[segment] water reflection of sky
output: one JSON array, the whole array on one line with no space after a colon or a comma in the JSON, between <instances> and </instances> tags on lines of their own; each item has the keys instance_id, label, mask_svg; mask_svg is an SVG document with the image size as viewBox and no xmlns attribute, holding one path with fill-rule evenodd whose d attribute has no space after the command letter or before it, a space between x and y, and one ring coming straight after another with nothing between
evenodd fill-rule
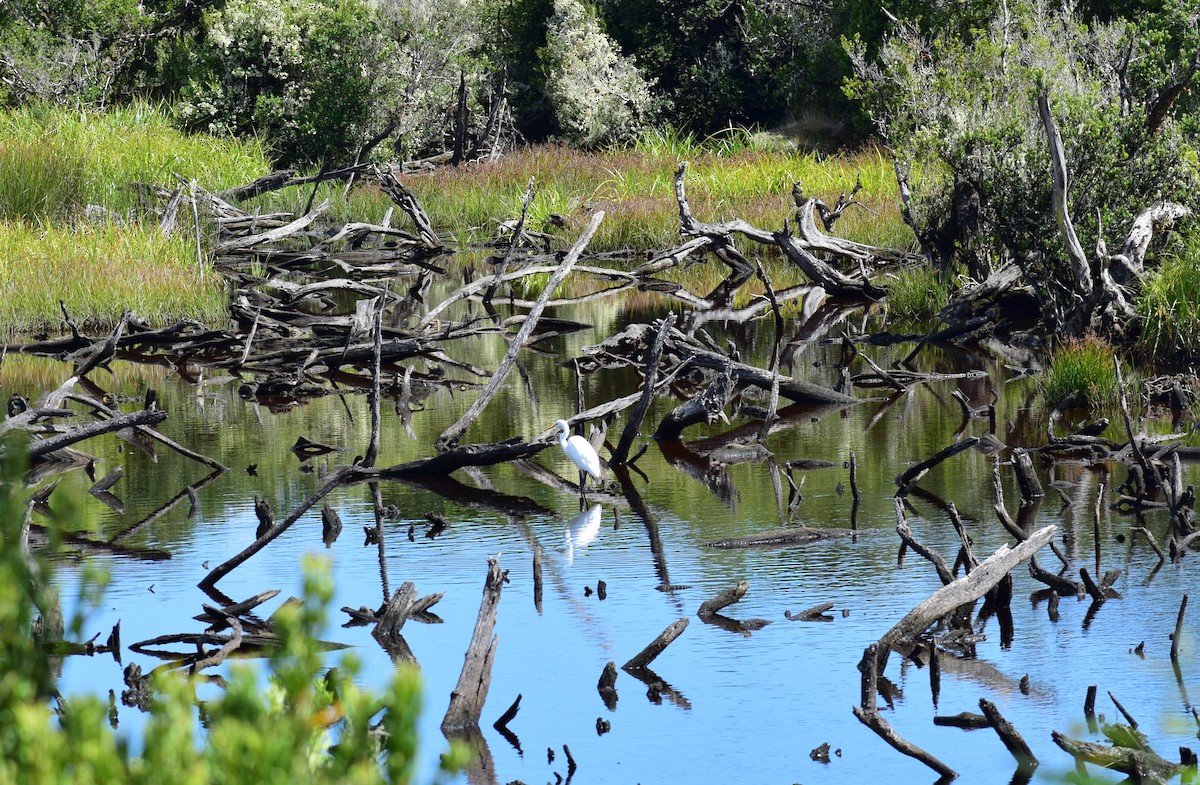
<instances>
[{"instance_id":1,"label":"water reflection of sky","mask_svg":"<svg viewBox=\"0 0 1200 785\"><path fill-rule=\"evenodd\" d=\"M407 623L403 635L420 663L425 686L419 783L432 780L444 744L438 728L477 614L489 554L510 571L495 629L500 641L483 725L500 781L546 782L565 772L564 743L578 764L574 783L763 783L932 782L930 770L894 751L855 720L861 651L938 586L931 567L911 552L898 570L892 479L904 467L953 441L958 409L943 386L839 413L795 413L767 442L780 459L822 459L838 466L793 473L803 495L795 521L812 526L848 526L850 500L841 461L855 448L864 495L857 538L790 548L723 551L702 546L712 539L779 528L789 485L778 499L767 463L723 468L728 497L719 496L650 446L634 482L662 543L661 559L650 552L650 531L623 500L615 504L595 494L582 516L577 496L544 486L509 466L483 471L496 491L524 497L546 511L516 518L407 485L385 484L382 495L402 516L387 525L384 551L390 590L412 580L420 593L446 592L434 610L444 624ZM1002 650L994 620L974 662L943 657L941 693L935 710L927 671L892 658L886 674L904 693L886 717L903 734L960 771L963 784L1008 781L1013 762L993 732L932 727L932 716L977 710L981 696L995 702L1044 762L1035 781L1058 782L1072 762L1049 741L1052 729L1094 739L1082 722L1086 686L1100 685L1099 712L1117 717L1104 691L1112 690L1166 757L1196 740L1189 702L1200 693L1196 608L1185 628L1178 685L1168 654L1179 598L1198 587L1195 554L1150 576L1156 560L1143 543L1132 550L1114 540L1131 522L1102 511L1103 569L1122 568L1121 598L1108 601L1083 628L1089 602L1063 598L1054 623L1029 595L1042 588L1021 568L1015 574L1015 640ZM105 632L120 618L124 643L200 628L191 618L208 599L196 587L208 569L254 541L253 495L269 497L281 519L320 482L286 452L297 432L348 448L326 462L347 461L363 441L363 398L329 399L277 416L241 403L226 384L198 396L193 389L160 380L175 439L192 433L200 448L235 467L200 492L198 516L189 521L186 502L126 543L170 550L167 563L97 557L111 569L112 584L86 629ZM333 549L322 545L317 509L218 585L235 600L275 587L284 592L264 612L300 590L300 554L311 551L331 558L336 584L327 638L352 645L368 685L382 685L393 665L364 628L342 629L340 607L378 606L383 597L377 547L363 547L363 526L374 522L366 486L339 490L331 499L346 527ZM129 507L121 516L101 509L67 479L59 493L76 493L88 528L110 537L204 474L169 454L154 464L134 452L102 456L102 463L125 466L126 476L114 489ZM1008 540L991 511L991 459L970 451L931 473L920 485L958 504L982 557ZM1072 504L1060 518L1058 493L1051 489L1034 522L1072 532L1072 574L1093 563L1091 508L1097 476L1075 468L1056 471ZM606 662L624 663L673 621L687 616L691 625L651 666L683 699L652 704L644 684L621 672L616 711L606 709L595 687ZM394 412L386 411L383 465L425 455L431 440L473 397L460 392L434 399L416 418L420 438L408 441ZM512 417L467 440L535 434L574 405L571 375L543 387L536 413L514 398L500 403ZM736 619L764 618L773 623L747 636L702 623L695 614L701 602L744 579L752 585L744 599L723 612ZM121 668L109 658L70 658L62 671L64 694L121 689ZM918 538L951 558L957 546L954 531L932 501L915 497L910 522ZM489 726L520 693L522 710L509 726L524 746L521 755ZM1002 400L1000 436L1026 413L1028 390L1017 390ZM534 607L531 571L534 547L544 552L545 596L541 614ZM831 622L790 622L782 615L834 601ZM567 478L575 473L554 447L536 460ZM451 527L435 539L425 538L427 510L445 515ZM824 742L842 753L827 764L811 761L808 752ZM60 562L59 577L71 598L78 566ZM121 729L136 734L143 718L123 707ZM157 661L125 651L125 659L151 668ZM597 735L597 717L611 722L611 732ZM584 592L605 581L606 599ZM1017 490L1005 474L1010 511ZM588 382L588 394L597 400L607 393ZM685 588L658 592L662 580ZM550 363L533 373L560 374ZM1029 674L1029 696L1016 687ZM1144 639L1144 658L1131 652ZM1058 568L1047 553L1041 565Z\"/></svg>"}]
</instances>

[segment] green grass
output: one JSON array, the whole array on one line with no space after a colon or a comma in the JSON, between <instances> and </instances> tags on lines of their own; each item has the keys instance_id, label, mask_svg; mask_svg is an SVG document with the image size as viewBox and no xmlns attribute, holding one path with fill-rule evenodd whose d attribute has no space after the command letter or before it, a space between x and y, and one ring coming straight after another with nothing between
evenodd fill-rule
<instances>
[{"instance_id":1,"label":"green grass","mask_svg":"<svg viewBox=\"0 0 1200 785\"><path fill-rule=\"evenodd\" d=\"M126 216L139 210L138 198L130 183L144 183L175 187L177 175L213 191L248 182L270 170L263 146L254 142L234 142L204 135L186 135L173 128L163 111L144 103L99 112L73 112L36 106L0 114L0 172L0 220L59 221L78 219L86 204L95 204Z\"/></svg>"},{"instance_id":2,"label":"green grass","mask_svg":"<svg viewBox=\"0 0 1200 785\"><path fill-rule=\"evenodd\" d=\"M931 265L906 268L886 277L878 278L876 282L887 287L888 295L885 301L889 316L901 322L910 322L930 319L948 304L951 292L948 283Z\"/></svg>"},{"instance_id":3,"label":"green grass","mask_svg":"<svg viewBox=\"0 0 1200 785\"><path fill-rule=\"evenodd\" d=\"M779 229L796 211L790 194L793 181L800 180L806 193L821 197L831 205L861 177L864 185L857 198L869 209L851 207L836 226L838 235L877 245L908 247L913 238L898 216L896 186L890 160L876 149L849 155L827 156L758 146L747 132L734 129L705 139L668 132L649 134L627 149L587 153L560 145L542 145L520 149L499 160L405 176L403 180L421 201L435 227L467 245L494 238L498 221L519 216L522 196L532 174L538 188L527 219L530 229L555 231L546 224L553 213L566 219L566 228L558 232L568 243L580 233L595 208L608 213L591 244L593 251L665 249L679 242L679 226L673 176L681 159L689 162L685 189L696 219L711 223L740 217L763 229ZM356 188L342 200L342 184L327 185L317 199L330 196L334 220L380 220L390 205L387 197L369 185ZM257 205L266 211L299 211L309 195L306 189L264 196Z\"/></svg>"},{"instance_id":4,"label":"green grass","mask_svg":"<svg viewBox=\"0 0 1200 785\"><path fill-rule=\"evenodd\" d=\"M61 298L78 324L96 328L112 324L127 307L157 324L185 317L212 322L224 317L227 303L220 282L198 263L194 237L185 229L176 237L163 237L151 209L161 204L141 205L131 182L176 187L178 176L212 190L248 182L270 169L261 145L180 133L171 126L163 112L143 103L102 112L73 112L36 106L0 114L0 254L0 332L13 333L54 328L61 323L58 303ZM109 218L89 221L85 211L88 204L103 207Z\"/></svg>"},{"instance_id":5,"label":"green grass","mask_svg":"<svg viewBox=\"0 0 1200 785\"><path fill-rule=\"evenodd\" d=\"M1200 356L1200 236L1193 232L1183 242L1180 250L1168 258L1146 277L1135 305L1141 328L1135 347L1139 355L1160 360L1188 361Z\"/></svg>"},{"instance_id":6,"label":"green grass","mask_svg":"<svg viewBox=\"0 0 1200 785\"><path fill-rule=\"evenodd\" d=\"M0 328L5 333L56 329L61 323L59 300L64 301L71 316L82 327L101 328L112 323L128 307L153 323L161 324L187 317L214 324L225 317L229 303L224 283L210 271L201 278L194 240L182 235L166 237L154 226L102 224L71 227L55 224L33 225L22 222L0 222Z\"/></svg>"},{"instance_id":7,"label":"green grass","mask_svg":"<svg viewBox=\"0 0 1200 785\"><path fill-rule=\"evenodd\" d=\"M1073 393L1077 395L1073 405L1094 409L1113 410L1119 407L1120 389L1114 364L1114 349L1101 338L1091 337L1066 343L1056 349L1040 380L1044 402L1049 406L1055 405L1067 395ZM1133 369L1123 363L1122 370L1128 402L1135 405L1141 398L1135 393L1140 383Z\"/></svg>"}]
</instances>

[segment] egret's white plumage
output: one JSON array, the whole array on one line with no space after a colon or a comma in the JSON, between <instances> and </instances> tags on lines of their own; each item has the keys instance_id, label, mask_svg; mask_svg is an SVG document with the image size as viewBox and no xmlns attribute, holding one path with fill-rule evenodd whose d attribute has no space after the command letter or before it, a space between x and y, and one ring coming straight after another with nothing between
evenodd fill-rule
<instances>
[{"instance_id":1,"label":"egret's white plumage","mask_svg":"<svg viewBox=\"0 0 1200 785\"><path fill-rule=\"evenodd\" d=\"M556 427L560 430L559 443L566 454L579 469L597 481L602 478L602 468L599 456L596 451L586 439L578 435L568 436L570 428L566 421L561 419L556 422Z\"/></svg>"}]
</instances>

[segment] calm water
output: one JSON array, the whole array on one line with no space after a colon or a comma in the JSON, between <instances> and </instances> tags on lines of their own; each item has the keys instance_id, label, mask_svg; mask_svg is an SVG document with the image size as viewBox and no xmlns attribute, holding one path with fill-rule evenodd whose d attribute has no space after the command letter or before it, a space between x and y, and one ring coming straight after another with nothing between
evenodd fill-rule
<instances>
[{"instance_id":1,"label":"calm water","mask_svg":"<svg viewBox=\"0 0 1200 785\"><path fill-rule=\"evenodd\" d=\"M387 524L384 549L363 545L363 526L375 523L367 486L341 489L330 498L346 527L328 551L321 544L319 511L313 511L218 586L235 600L275 587L282 590L263 615L300 590L302 557L313 552L329 558L337 584L326 639L351 645L367 685L382 685L393 665L365 628L341 629L340 606L378 606L389 589L412 580L420 593L446 592L434 610L444 624L407 623L403 635L420 663L426 691L418 782L432 781L445 742L437 731L474 625L489 554L511 573L497 616L499 644L483 728L499 781L551 782L566 771L565 743L579 766L573 783L760 783L932 782L932 771L893 750L855 720L861 651L939 585L932 567L911 553L898 569L892 479L904 468L956 440L960 410L949 394L959 386L978 407L990 401L989 381L999 392L997 435L1009 444L1038 445L1046 437L1032 409L1037 389L994 359L929 350L921 359L931 370L988 370L989 380L941 382L845 410L790 409L767 443L778 465L797 457L833 461L836 467L794 473L804 498L787 520L787 482L771 464L707 465L693 450L666 455L651 442L633 482L650 517L642 520L618 492L594 496L589 506L512 465L455 475L463 485L526 500L520 518L499 510L480 494L386 482L382 497L402 514ZM1052 729L1092 740L1081 711L1088 684L1100 685L1099 712L1117 718L1105 690L1114 692L1166 758L1197 739L1190 703L1200 692L1196 613L1186 623L1178 678L1168 654L1180 597L1199 588L1196 554L1154 572L1157 560L1144 542L1131 549L1117 540L1133 523L1104 507L1100 524L1102 570L1122 569L1115 598L1085 620L1089 602L1063 598L1056 623L1029 596L1042 588L1021 568L1015 572L1015 640L1002 649L994 620L973 661L943 656L941 694L934 706L927 671L891 659L886 674L903 692L886 716L898 731L960 771L962 783L1007 782L1015 765L994 732L933 727L932 716L977 710L980 697L995 702L1043 761L1035 782L1059 782L1074 765L1049 739ZM237 397L238 380L207 375L196 385L157 369L121 364L96 380L109 390L137 397L153 385L170 415L160 430L233 468L199 490L197 515L189 520L187 501L120 541L125 546L167 550L169 562L91 556L112 575L102 606L89 616L88 636L121 621L124 645L170 632L200 632L192 617L209 598L195 587L208 570L254 541L253 496L265 496L282 519L320 483L288 450L299 435L346 450L307 464L331 467L365 450L370 425L363 395L330 396L281 412ZM70 513L82 533L102 540L118 536L208 472L205 468L161 449L155 460L110 438L92 441L99 476L120 465L125 474L112 490L125 505L119 514L85 493L90 484L79 470L65 476L50 505ZM591 322L594 328L550 344L553 353L529 358L533 397L516 374L463 442L535 436L576 409L574 376L556 364L632 317L615 302L555 314ZM992 512L991 458L970 450L932 471L919 485L962 511L981 557L1009 541ZM1098 483L1122 480L1077 466L1042 472L1048 493L1034 525L1056 524L1074 563L1094 571L1093 505ZM433 439L472 402L475 390L458 385L433 391L412 416L412 440L390 401L384 406L383 466L429 455ZM723 551L704 547L707 541L799 524L847 528L851 522L846 458L856 451L863 499L855 537L791 548ZM675 619L692 622L652 667L681 697L655 704L642 683L621 672L616 711L605 709L595 686L606 662L624 663ZM61 689L66 695L122 689L121 668L109 657L74 657L63 663ZM752 585L744 600L724 611L735 619L764 618L773 623L747 636L702 623L695 614L702 601L744 579ZM0 371L0 389L31 395L66 376L65 365L11 357ZM910 522L917 537L952 560L958 542L944 513L916 494ZM708 325L717 340L735 339L745 356L766 357L773 331L769 319L747 327ZM838 348L807 345L792 360L797 373L828 384ZM633 373L602 373L584 380L588 406L637 388ZM449 347L453 357L490 369L504 352L497 339ZM530 558L539 544L546 555L543 612L534 609ZM519 752L490 726L520 693L521 710L509 727L521 739ZM836 603L831 622L790 622L783 615L827 601ZM81 564L67 559L57 567L64 598L74 597ZM555 447L535 462L573 480L574 470ZM426 511L450 520L446 533L427 539ZM136 736L143 716L122 706L119 727ZM807 753L824 742L839 752L828 765L812 761ZM864 348L885 367L908 352ZM1010 511L1015 511L1017 490L1007 467L1002 470ZM689 444L739 426L689 430ZM677 402L659 399L648 417L653 424ZM123 659L152 669L159 661L125 650ZM1161 538L1166 519L1151 516L1146 524ZM985 434L986 420L974 420L966 433ZM584 591L606 582L606 600ZM597 717L611 722L611 732L597 734ZM1032 689L1023 695L1017 681L1027 673ZM665 583L687 587L669 593L655 589ZM1044 568L1058 563L1043 551Z\"/></svg>"}]
</instances>

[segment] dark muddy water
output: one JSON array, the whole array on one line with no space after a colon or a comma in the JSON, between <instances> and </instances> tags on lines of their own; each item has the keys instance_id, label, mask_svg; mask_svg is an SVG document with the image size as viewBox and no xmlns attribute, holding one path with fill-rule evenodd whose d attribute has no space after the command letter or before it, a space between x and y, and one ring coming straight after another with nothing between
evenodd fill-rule
<instances>
[{"instance_id":1,"label":"dark muddy water","mask_svg":"<svg viewBox=\"0 0 1200 785\"><path fill-rule=\"evenodd\" d=\"M929 348L920 357L928 371L986 370L986 379L940 382L843 410L790 407L766 442L774 460L728 465L698 457L704 439L748 424L742 419L689 433L682 449L650 444L633 478L646 518L616 488L581 501L520 467L500 466L454 475L462 486L439 489L385 482L382 498L400 513L386 528L383 549L363 545L363 527L375 523L368 486L342 488L327 500L339 511L346 530L332 548L324 549L316 510L218 585L233 600L274 588L283 590L265 612L299 591L305 554L328 558L337 584L326 639L350 645L367 685L381 685L394 665L365 628L343 629L340 606L374 606L406 580L422 593L445 592L435 624L407 623L403 635L421 666L425 697L418 782L432 781L445 742L437 730L474 625L489 555L511 572L498 610L498 649L483 727L498 781L552 782L567 770L564 743L578 765L572 783L766 783L931 782L931 770L895 752L854 718L862 650L941 584L931 566L912 552L897 566L893 477L954 441L962 418L950 392L961 388L978 407L998 392L996 436L1009 445L1038 446L1045 438L1034 380L1018 378L996 358ZM932 716L977 710L980 697L995 702L1042 760L1035 782L1061 782L1074 763L1050 741L1051 730L1099 741L1083 720L1087 685L1100 685L1099 713L1119 719L1105 691L1111 689L1166 758L1197 742L1191 702L1200 692L1196 613L1185 624L1178 672L1168 656L1180 596L1200 588L1195 554L1156 570L1157 559L1146 545L1118 541L1135 522L1103 506L1099 519L1101 570L1121 569L1114 598L1089 615L1089 601L1063 598L1054 622L1024 567L1015 571L1014 640L1004 648L993 619L972 660L943 656L941 692L934 704L927 671L892 658L885 675L901 690L885 715L898 731L957 769L964 783L1007 782L1015 765L994 732L934 727ZM165 370L120 363L95 379L110 392L138 397L154 386L170 416L159 430L233 468L199 489L197 514L189 520L187 501L119 541L127 547L166 550L167 562L112 555L59 561L57 572L69 614L83 563L105 567L111 577L103 602L88 618L88 636L121 621L124 644L171 632L200 632L193 617L209 599L196 586L208 570L255 540L254 496L266 497L281 519L320 484L316 473L364 452L370 428L365 395L332 395L281 411L238 397L239 380L208 375L188 382ZM67 473L50 501L87 537L113 539L209 472L203 467L160 448L156 460L107 436L87 443L101 475L120 465L125 474L113 489L125 507L118 512L89 496L83 471ZM574 374L556 362L607 336L632 316L615 301L554 313L594 325L528 357L529 386L515 374L463 442L534 437L576 410ZM920 484L909 518L916 537L953 561L958 539L936 499L955 501L982 557L1010 540L992 513L992 458L973 449L934 469ZM1056 525L1073 572L1096 569L1092 512L1099 485L1123 480L1123 468L1038 467L1048 492L1033 525ZM391 401L385 402L381 467L432 454L432 441L475 399L475 389L454 385L429 391L411 415L412 439ZM855 518L857 536L803 546L753 550L715 550L709 541L797 524L848 528L852 522L846 459L852 449L858 458L862 503ZM616 709L606 709L595 687L606 662L624 663L675 619L692 623L651 667L676 693L653 701L644 684L621 672ZM72 657L63 662L61 688L65 695L122 690L121 667L108 657ZM31 395L65 378L66 365L9 356L0 372L0 389ZM695 612L703 601L743 579L752 584L744 600L724 610L730 617L772 622L748 636L701 622ZM749 325L707 325L719 343L735 340L744 357L767 358L774 329L769 318ZM800 345L790 360L797 375L831 385L838 346ZM637 389L633 373L602 373L583 379L588 406ZM450 348L455 359L493 369L505 349L497 338ZM793 472L803 497L790 517L782 462L802 458L833 462L834 467ZM303 464L288 450L299 436L345 449ZM542 613L534 608L530 559L539 544L545 553L546 591ZM520 693L521 710L509 727L519 737L519 751L489 726ZM831 622L791 622L783 616L826 601L835 603ZM555 446L535 462L571 480L576 473ZM136 736L144 720L137 710L120 707L120 729ZM863 348L885 368L912 348ZM449 530L427 539L427 511L449 519ZM1001 468L1009 510L1015 513L1017 490L1009 467ZM826 741L836 752L828 764L810 760L809 751ZM521 499L521 515L497 509L497 496ZM654 424L677 402L657 400L647 421ZM125 650L122 657L149 670L160 662ZM1150 515L1145 524L1161 538L1167 520ZM984 435L988 421L973 420L965 432ZM584 592L604 580L606 599ZM802 318L789 309L789 335ZM599 735L598 717L612 725ZM1017 685L1028 674L1028 695Z\"/></svg>"}]
</instances>

